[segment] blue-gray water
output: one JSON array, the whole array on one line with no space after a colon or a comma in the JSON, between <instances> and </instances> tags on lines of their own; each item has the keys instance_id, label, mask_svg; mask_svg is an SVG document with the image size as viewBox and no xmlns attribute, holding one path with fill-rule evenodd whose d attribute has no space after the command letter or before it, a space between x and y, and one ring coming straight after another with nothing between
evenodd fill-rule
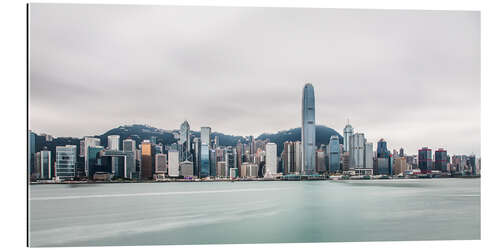
<instances>
[{"instance_id":1,"label":"blue-gray water","mask_svg":"<svg viewBox=\"0 0 500 250\"><path fill-rule=\"evenodd\" d=\"M30 246L89 246L114 245L199 244L248 243L285 243L310 242L424 240L480 239L480 179L415 179L411 180L379 180L295 182L278 182L151 183L84 185L30 185Z\"/></svg>"}]
</instances>

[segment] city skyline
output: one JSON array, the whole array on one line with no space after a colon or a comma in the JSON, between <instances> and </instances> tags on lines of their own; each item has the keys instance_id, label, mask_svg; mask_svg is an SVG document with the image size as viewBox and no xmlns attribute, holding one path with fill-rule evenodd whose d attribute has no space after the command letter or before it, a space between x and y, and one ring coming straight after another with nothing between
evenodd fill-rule
<instances>
[{"instance_id":1,"label":"city skyline","mask_svg":"<svg viewBox=\"0 0 500 250\"><path fill-rule=\"evenodd\" d=\"M166 129L177 129L182 121L188 120L195 131L205 126L224 133L243 136L274 132L300 127L300 90L306 81L314 84L316 92L316 124L332 127L341 134L348 118L356 133L364 133L368 141L374 143L384 137L391 149L403 147L411 153L424 146L434 149L445 148L452 153L480 155L479 13L468 11L412 11L309 9L251 8L114 6L34 4L31 13L30 129L56 136L81 136L105 133L108 129L122 125L140 123ZM129 14L135 17L133 22L122 22ZM157 31L159 26L168 28L169 33ZM74 17L66 22L58 22L68 16ZM126 42L115 39L126 35ZM198 31L193 26L202 27L204 31ZM237 32L238 26L247 33ZM277 10L283 15L275 18ZM170 23L171 17L176 19L175 24ZM193 45L198 36L203 38ZM49 15L52 19L40 18Z\"/></svg>"}]
</instances>

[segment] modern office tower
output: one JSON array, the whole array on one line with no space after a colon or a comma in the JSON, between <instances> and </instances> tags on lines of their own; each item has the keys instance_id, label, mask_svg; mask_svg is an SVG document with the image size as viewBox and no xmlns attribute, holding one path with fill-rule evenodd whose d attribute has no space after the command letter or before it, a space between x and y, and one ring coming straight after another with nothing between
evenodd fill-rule
<instances>
[{"instance_id":1,"label":"modern office tower","mask_svg":"<svg viewBox=\"0 0 500 250\"><path fill-rule=\"evenodd\" d=\"M51 157L51 151L47 150L43 150L41 151L36 153L35 159L36 173L36 177L39 179L45 179L43 180L51 179L53 176L51 165L52 160Z\"/></svg>"},{"instance_id":2,"label":"modern office tower","mask_svg":"<svg viewBox=\"0 0 500 250\"><path fill-rule=\"evenodd\" d=\"M79 157L84 158L85 156L85 139L81 139L83 140L80 140L79 153Z\"/></svg>"},{"instance_id":3,"label":"modern office tower","mask_svg":"<svg viewBox=\"0 0 500 250\"><path fill-rule=\"evenodd\" d=\"M123 151L130 152L132 152L136 150L136 144L135 140L131 139L126 139L124 140L123 141Z\"/></svg>"},{"instance_id":4,"label":"modern office tower","mask_svg":"<svg viewBox=\"0 0 500 250\"><path fill-rule=\"evenodd\" d=\"M200 178L204 178L210 176L210 168L211 170L210 161L210 153L209 144L205 144L203 143L201 144L200 161L200 167L199 176Z\"/></svg>"},{"instance_id":5,"label":"modern office tower","mask_svg":"<svg viewBox=\"0 0 500 250\"><path fill-rule=\"evenodd\" d=\"M152 179L153 177L153 150L151 142L148 140L144 140L141 144L141 179Z\"/></svg>"},{"instance_id":6,"label":"modern office tower","mask_svg":"<svg viewBox=\"0 0 500 250\"><path fill-rule=\"evenodd\" d=\"M160 142L160 144L153 144L154 146L154 153L157 154L162 154L163 152L163 146Z\"/></svg>"},{"instance_id":7,"label":"modern office tower","mask_svg":"<svg viewBox=\"0 0 500 250\"><path fill-rule=\"evenodd\" d=\"M110 135L107 137L108 141L108 149L113 150L120 150L119 147L120 136L118 135Z\"/></svg>"},{"instance_id":8,"label":"modern office tower","mask_svg":"<svg viewBox=\"0 0 500 250\"><path fill-rule=\"evenodd\" d=\"M242 156L243 149L243 145L239 140L238 142L235 149L236 151L235 157L236 161L236 166L238 170L238 173L241 173L241 166L243 155Z\"/></svg>"},{"instance_id":9,"label":"modern office tower","mask_svg":"<svg viewBox=\"0 0 500 250\"><path fill-rule=\"evenodd\" d=\"M224 177L226 176L227 162L225 161L220 161L218 162L217 163L217 167L216 176L220 177Z\"/></svg>"},{"instance_id":10,"label":"modern office tower","mask_svg":"<svg viewBox=\"0 0 500 250\"><path fill-rule=\"evenodd\" d=\"M29 173L31 173L35 170L35 166L34 162L36 150L36 134L31 131L29 131L28 136L29 145L28 150L28 169Z\"/></svg>"},{"instance_id":11,"label":"modern office tower","mask_svg":"<svg viewBox=\"0 0 500 250\"><path fill-rule=\"evenodd\" d=\"M342 166L341 170L344 171L345 171L349 170L350 162L350 158L351 158L349 154L349 151L345 151L347 152L343 152L343 154L341 156Z\"/></svg>"},{"instance_id":12,"label":"modern office tower","mask_svg":"<svg viewBox=\"0 0 500 250\"><path fill-rule=\"evenodd\" d=\"M213 148L218 148L220 146L219 143L219 136L215 135L214 138Z\"/></svg>"},{"instance_id":13,"label":"modern office tower","mask_svg":"<svg viewBox=\"0 0 500 250\"><path fill-rule=\"evenodd\" d=\"M389 166L389 162L390 158L377 158L377 163L378 173L384 175L390 175L391 173L390 167Z\"/></svg>"},{"instance_id":14,"label":"modern office tower","mask_svg":"<svg viewBox=\"0 0 500 250\"><path fill-rule=\"evenodd\" d=\"M230 168L230 178L234 178L238 177L238 169L236 168Z\"/></svg>"},{"instance_id":15,"label":"modern office tower","mask_svg":"<svg viewBox=\"0 0 500 250\"><path fill-rule=\"evenodd\" d=\"M344 148L344 151L349 151L349 150L351 146L351 136L353 135L354 131L353 127L348 123L345 127L343 131L344 133L344 140L343 144Z\"/></svg>"},{"instance_id":16,"label":"modern office tower","mask_svg":"<svg viewBox=\"0 0 500 250\"><path fill-rule=\"evenodd\" d=\"M179 175L179 153L181 152L174 150L169 150L168 153L168 176L173 177L178 177Z\"/></svg>"},{"instance_id":17,"label":"modern office tower","mask_svg":"<svg viewBox=\"0 0 500 250\"><path fill-rule=\"evenodd\" d=\"M98 172L107 172L108 163L109 165L109 169L110 173L112 172L114 177L119 178L137 178L136 163L136 152L132 151L108 150L99 150L103 152L96 151L99 153L99 159L102 163L101 164L103 168ZM113 158L118 164L113 166Z\"/></svg>"},{"instance_id":18,"label":"modern office tower","mask_svg":"<svg viewBox=\"0 0 500 250\"><path fill-rule=\"evenodd\" d=\"M295 173L296 171L295 167L296 167L295 161L296 159L295 145L294 142L291 142L287 141L285 142L284 143L284 147L282 152L283 170L283 174L287 175L285 174Z\"/></svg>"},{"instance_id":19,"label":"modern office tower","mask_svg":"<svg viewBox=\"0 0 500 250\"><path fill-rule=\"evenodd\" d=\"M418 150L418 167L422 172L431 171L432 169L432 150L426 147L424 147Z\"/></svg>"},{"instance_id":20,"label":"modern office tower","mask_svg":"<svg viewBox=\"0 0 500 250\"><path fill-rule=\"evenodd\" d=\"M180 161L190 160L190 153L191 155L190 149L191 145L190 134L190 127L188 122L186 121L185 121L181 124L180 129L180 136L179 140L180 154Z\"/></svg>"},{"instance_id":21,"label":"modern office tower","mask_svg":"<svg viewBox=\"0 0 500 250\"><path fill-rule=\"evenodd\" d=\"M106 165L102 160L100 156L100 154L104 149L104 147L100 146L91 146L87 148L87 154L86 156L88 160L89 170L89 179L93 179L94 174L97 172L107 172L112 173L111 172L111 162L108 167L104 165ZM109 171L107 171L107 170L109 166Z\"/></svg>"},{"instance_id":22,"label":"modern office tower","mask_svg":"<svg viewBox=\"0 0 500 250\"><path fill-rule=\"evenodd\" d=\"M316 172L322 174L326 172L327 171L326 162L326 153L323 147L316 151Z\"/></svg>"},{"instance_id":23,"label":"modern office tower","mask_svg":"<svg viewBox=\"0 0 500 250\"><path fill-rule=\"evenodd\" d=\"M333 173L341 171L340 166L340 141L338 136L333 134L330 138L328 148L328 164L329 162L328 171L329 173Z\"/></svg>"},{"instance_id":24,"label":"modern office tower","mask_svg":"<svg viewBox=\"0 0 500 250\"><path fill-rule=\"evenodd\" d=\"M435 151L435 158L434 156L435 164L435 169L441 171L441 172L445 172L449 171L447 169L448 160L447 151L441 148L439 148L439 149Z\"/></svg>"},{"instance_id":25,"label":"modern office tower","mask_svg":"<svg viewBox=\"0 0 500 250\"><path fill-rule=\"evenodd\" d=\"M229 146L227 148L226 146L225 157L226 164L225 166L226 168L224 173L227 175L229 174L229 169L231 168L235 168L236 166L236 161L235 157L236 157L235 149L232 148L234 147Z\"/></svg>"},{"instance_id":26,"label":"modern office tower","mask_svg":"<svg viewBox=\"0 0 500 250\"><path fill-rule=\"evenodd\" d=\"M350 137L350 148L349 153L351 158L350 162L351 164L350 169L360 169L365 167L365 161L364 163L365 156L364 147L365 142L365 138L363 133L356 133Z\"/></svg>"},{"instance_id":27,"label":"modern office tower","mask_svg":"<svg viewBox=\"0 0 500 250\"><path fill-rule=\"evenodd\" d=\"M405 157L399 157L394 159L395 164L394 162L394 169L393 174L396 175L403 174L408 168Z\"/></svg>"},{"instance_id":28,"label":"modern office tower","mask_svg":"<svg viewBox=\"0 0 500 250\"><path fill-rule=\"evenodd\" d=\"M316 146L315 145L316 141L315 120L315 102L314 89L311 83L307 83L304 87L302 97L302 128L301 132L302 152L302 160L303 174L310 175L315 173L316 164L315 159ZM266 166L266 171L268 171L267 168L267 163ZM267 148L266 150L266 157L267 155Z\"/></svg>"},{"instance_id":29,"label":"modern office tower","mask_svg":"<svg viewBox=\"0 0 500 250\"><path fill-rule=\"evenodd\" d=\"M67 145L65 146L56 146L56 159L55 176L60 179L71 179L75 177L76 169L76 162L77 152L76 145Z\"/></svg>"},{"instance_id":30,"label":"modern office tower","mask_svg":"<svg viewBox=\"0 0 500 250\"><path fill-rule=\"evenodd\" d=\"M247 162L243 162L241 166L241 171L239 171L240 177L244 178L245 177L247 176L247 166L252 163Z\"/></svg>"},{"instance_id":31,"label":"modern office tower","mask_svg":"<svg viewBox=\"0 0 500 250\"><path fill-rule=\"evenodd\" d=\"M373 143L365 143L365 149L364 147L365 154L364 161L365 165L364 168L369 169L373 169Z\"/></svg>"},{"instance_id":32,"label":"modern office tower","mask_svg":"<svg viewBox=\"0 0 500 250\"><path fill-rule=\"evenodd\" d=\"M267 143L266 146L265 155L265 159L266 173L273 174L277 174L277 145L274 143Z\"/></svg>"},{"instance_id":33,"label":"modern office tower","mask_svg":"<svg viewBox=\"0 0 500 250\"><path fill-rule=\"evenodd\" d=\"M160 153L155 155L155 173L167 173L167 155L165 154Z\"/></svg>"},{"instance_id":34,"label":"modern office tower","mask_svg":"<svg viewBox=\"0 0 500 250\"><path fill-rule=\"evenodd\" d=\"M198 138L194 138L193 141L193 164L194 174L195 176L199 176L200 167L201 163L200 156L201 146L200 139Z\"/></svg>"},{"instance_id":35,"label":"modern office tower","mask_svg":"<svg viewBox=\"0 0 500 250\"><path fill-rule=\"evenodd\" d=\"M294 162L294 166L295 172L299 174L303 172L302 167L302 149L301 142L299 141L297 141L293 143L294 149L294 158L295 156Z\"/></svg>"},{"instance_id":36,"label":"modern office tower","mask_svg":"<svg viewBox=\"0 0 500 250\"><path fill-rule=\"evenodd\" d=\"M452 167L454 170L454 172L463 173L467 165L467 159L468 157L464 155L456 155L452 156Z\"/></svg>"},{"instance_id":37,"label":"modern office tower","mask_svg":"<svg viewBox=\"0 0 500 250\"><path fill-rule=\"evenodd\" d=\"M136 172L138 172L140 174L142 167L142 150L140 149L136 149L135 153L136 157Z\"/></svg>"},{"instance_id":38,"label":"modern office tower","mask_svg":"<svg viewBox=\"0 0 500 250\"><path fill-rule=\"evenodd\" d=\"M471 173L473 176L477 175L476 160L476 159L475 155L470 155L467 160L467 166L468 164L470 171L471 169Z\"/></svg>"},{"instance_id":39,"label":"modern office tower","mask_svg":"<svg viewBox=\"0 0 500 250\"><path fill-rule=\"evenodd\" d=\"M179 166L180 176L187 177L194 177L195 175L194 176L193 166L193 162L189 161L184 161L179 164Z\"/></svg>"},{"instance_id":40,"label":"modern office tower","mask_svg":"<svg viewBox=\"0 0 500 250\"><path fill-rule=\"evenodd\" d=\"M201 127L200 132L201 143L203 144L210 145L211 129L210 127Z\"/></svg>"},{"instance_id":41,"label":"modern office tower","mask_svg":"<svg viewBox=\"0 0 500 250\"><path fill-rule=\"evenodd\" d=\"M85 172L88 178L89 176L89 165L88 152L88 148L91 147L100 146L100 140L99 138L89 137L85 137L84 140L84 154L85 158L84 160L85 168Z\"/></svg>"},{"instance_id":42,"label":"modern office tower","mask_svg":"<svg viewBox=\"0 0 500 250\"><path fill-rule=\"evenodd\" d=\"M210 149L209 152L210 171L210 176L216 176L216 162L217 164L216 155L216 150L212 149Z\"/></svg>"},{"instance_id":43,"label":"modern office tower","mask_svg":"<svg viewBox=\"0 0 500 250\"><path fill-rule=\"evenodd\" d=\"M399 157L404 157L405 156L404 151L404 149L402 148L400 148L399 153Z\"/></svg>"},{"instance_id":44,"label":"modern office tower","mask_svg":"<svg viewBox=\"0 0 500 250\"><path fill-rule=\"evenodd\" d=\"M384 139L380 139L377 144L377 158L389 158L390 153L388 149L387 148L387 143Z\"/></svg>"}]
</instances>

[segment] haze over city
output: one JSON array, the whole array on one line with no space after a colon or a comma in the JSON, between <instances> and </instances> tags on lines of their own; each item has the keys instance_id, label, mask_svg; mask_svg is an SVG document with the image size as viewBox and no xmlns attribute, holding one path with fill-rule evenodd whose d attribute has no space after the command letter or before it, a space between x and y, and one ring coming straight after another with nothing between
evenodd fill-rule
<instances>
[{"instance_id":1,"label":"haze over city","mask_svg":"<svg viewBox=\"0 0 500 250\"><path fill-rule=\"evenodd\" d=\"M214 131L242 136L276 132L301 126L301 89L307 81L314 84L316 100L316 123L334 128L341 134L348 118L356 131L364 133L368 141L375 143L381 138L385 138L391 148L404 148L411 154L424 145L435 149L444 146L450 153L480 155L480 13L471 11L424 11L254 8L176 7L109 5L52 5L33 4L30 19L30 127L33 131L54 135L79 137L103 133L112 128L127 124L140 123L166 129L178 129L183 120L188 120L193 130L209 125Z\"/></svg>"}]
</instances>

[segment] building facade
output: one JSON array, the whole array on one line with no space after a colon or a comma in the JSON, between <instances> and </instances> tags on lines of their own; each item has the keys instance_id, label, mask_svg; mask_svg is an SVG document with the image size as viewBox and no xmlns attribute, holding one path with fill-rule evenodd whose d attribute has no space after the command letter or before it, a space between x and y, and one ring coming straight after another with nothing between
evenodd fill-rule
<instances>
[{"instance_id":1,"label":"building facade","mask_svg":"<svg viewBox=\"0 0 500 250\"><path fill-rule=\"evenodd\" d=\"M302 165L304 174L310 175L315 173L316 165L316 159L315 155L316 149L316 138L315 115L315 102L314 89L312 84L308 83L303 87L302 102L302 128L301 132L302 158ZM267 170L267 163L266 168Z\"/></svg>"}]
</instances>

